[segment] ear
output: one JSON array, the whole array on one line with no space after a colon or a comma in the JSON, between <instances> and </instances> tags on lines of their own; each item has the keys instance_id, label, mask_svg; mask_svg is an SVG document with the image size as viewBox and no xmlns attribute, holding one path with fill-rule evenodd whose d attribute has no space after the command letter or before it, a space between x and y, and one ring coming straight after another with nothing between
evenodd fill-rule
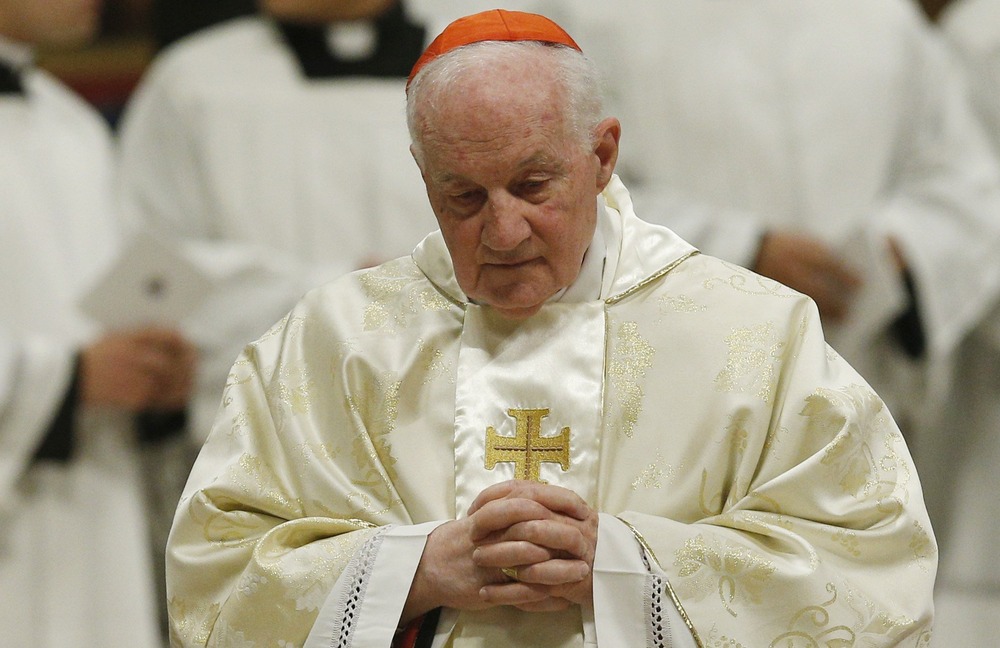
<instances>
[{"instance_id":1,"label":"ear","mask_svg":"<svg viewBox=\"0 0 1000 648\"><path fill-rule=\"evenodd\" d=\"M621 127L619 120L613 117L608 117L601 121L595 129L595 148L594 153L598 163L596 180L598 192L602 191L610 181L616 165L618 155Z\"/></svg>"},{"instance_id":2,"label":"ear","mask_svg":"<svg viewBox=\"0 0 1000 648\"><path fill-rule=\"evenodd\" d=\"M424 174L424 171L421 157L419 156L415 145L411 144L409 147L409 151L413 159L417 165L422 175Z\"/></svg>"}]
</instances>

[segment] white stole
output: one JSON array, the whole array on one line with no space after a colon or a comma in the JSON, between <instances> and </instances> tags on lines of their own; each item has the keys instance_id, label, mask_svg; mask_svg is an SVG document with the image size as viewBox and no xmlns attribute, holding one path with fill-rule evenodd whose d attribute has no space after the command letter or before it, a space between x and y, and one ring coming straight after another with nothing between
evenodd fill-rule
<instances>
[{"instance_id":1,"label":"white stole","mask_svg":"<svg viewBox=\"0 0 1000 648\"><path fill-rule=\"evenodd\" d=\"M544 305L538 313L523 321L506 320L487 306L467 305L458 360L455 421L456 513L463 516L477 495L490 485L531 473L542 481L570 489L592 505L596 499L596 478L603 413L606 325L604 295L617 264L620 232L600 203L596 232L576 282ZM559 456L565 448L567 457Z\"/></svg>"}]
</instances>

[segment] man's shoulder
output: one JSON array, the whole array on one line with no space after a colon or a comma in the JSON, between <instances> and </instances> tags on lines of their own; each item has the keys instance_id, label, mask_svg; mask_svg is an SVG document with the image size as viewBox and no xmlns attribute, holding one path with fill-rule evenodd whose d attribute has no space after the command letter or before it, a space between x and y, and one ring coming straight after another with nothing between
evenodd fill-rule
<instances>
[{"instance_id":1,"label":"man's shoulder","mask_svg":"<svg viewBox=\"0 0 1000 648\"><path fill-rule=\"evenodd\" d=\"M203 29L186 36L166 47L160 54L160 58L171 60L203 59L236 48L250 50L275 41L276 34L270 21L259 14L234 18Z\"/></svg>"},{"instance_id":2,"label":"man's shoulder","mask_svg":"<svg viewBox=\"0 0 1000 648\"><path fill-rule=\"evenodd\" d=\"M426 322L426 317L461 309L459 305L450 299L429 280L410 256L403 256L376 266L348 273L308 292L300 302L296 309L300 314L326 322L335 327L344 335L381 332L396 333Z\"/></svg>"},{"instance_id":3,"label":"man's shoulder","mask_svg":"<svg viewBox=\"0 0 1000 648\"><path fill-rule=\"evenodd\" d=\"M278 33L267 19L259 16L246 16L232 19L189 35L171 44L158 55L151 67L149 76L162 82L180 83L184 81L238 79L255 71L265 70L283 55L283 46Z\"/></svg>"},{"instance_id":4,"label":"man's shoulder","mask_svg":"<svg viewBox=\"0 0 1000 648\"><path fill-rule=\"evenodd\" d=\"M32 93L31 109L44 116L40 124L49 125L56 123L63 125L66 133L71 133L81 140L86 139L102 148L110 146L112 137L111 129L107 122L94 107L63 82L45 70L37 69L30 73L28 82Z\"/></svg>"},{"instance_id":5,"label":"man's shoulder","mask_svg":"<svg viewBox=\"0 0 1000 648\"><path fill-rule=\"evenodd\" d=\"M783 284L735 263L703 253L692 255L664 276L664 280L658 283L656 290L663 293L698 295L718 309L731 308L738 313L754 304L768 309L799 308L803 302L810 301L807 296Z\"/></svg>"}]
</instances>

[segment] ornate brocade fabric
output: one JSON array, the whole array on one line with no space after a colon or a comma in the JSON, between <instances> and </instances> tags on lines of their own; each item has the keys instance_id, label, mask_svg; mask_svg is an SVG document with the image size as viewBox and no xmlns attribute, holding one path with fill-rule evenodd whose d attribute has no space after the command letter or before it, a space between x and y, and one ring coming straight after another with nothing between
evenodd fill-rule
<instances>
[{"instance_id":1,"label":"ornate brocade fabric","mask_svg":"<svg viewBox=\"0 0 1000 648\"><path fill-rule=\"evenodd\" d=\"M626 521L643 541L654 569L666 579L704 647L925 646L929 643L936 547L912 463L899 431L877 395L824 341L814 306L802 296L741 268L695 253L666 230L639 221L632 213L623 187L614 183L605 208L621 227L620 254L610 296L603 300L605 365L598 448L589 503ZM264 337L249 346L231 371L219 416L181 501L167 557L173 639L178 646L301 646L330 588L358 549L381 527L455 518L464 512L456 506L456 379L467 302L453 281L436 280L442 270L405 258L353 274L311 293ZM531 645L548 646L532 628L551 630L546 616L506 610L495 615ZM466 624L490 623L490 614L467 615Z\"/></svg>"}]
</instances>

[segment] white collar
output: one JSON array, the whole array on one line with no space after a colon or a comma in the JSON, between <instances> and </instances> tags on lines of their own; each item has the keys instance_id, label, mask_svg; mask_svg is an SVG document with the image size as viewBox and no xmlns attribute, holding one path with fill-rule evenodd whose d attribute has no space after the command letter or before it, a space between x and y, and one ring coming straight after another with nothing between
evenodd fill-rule
<instances>
[{"instance_id":1,"label":"white collar","mask_svg":"<svg viewBox=\"0 0 1000 648\"><path fill-rule=\"evenodd\" d=\"M378 32L374 21L368 20L350 20L331 23L326 30L326 42L331 53L344 60L359 60L367 58L374 54L378 45Z\"/></svg>"},{"instance_id":2,"label":"white collar","mask_svg":"<svg viewBox=\"0 0 1000 648\"><path fill-rule=\"evenodd\" d=\"M582 263L580 273L571 285L561 290L547 301L554 302L577 303L598 300L601 296L608 245L605 238L604 228L604 221L608 219L603 204L598 204L597 211L597 223L592 241L585 254Z\"/></svg>"},{"instance_id":3,"label":"white collar","mask_svg":"<svg viewBox=\"0 0 1000 648\"><path fill-rule=\"evenodd\" d=\"M22 42L16 41L0 35L0 61L6 64L16 70L22 70L30 66L34 58L34 48Z\"/></svg>"}]
</instances>

